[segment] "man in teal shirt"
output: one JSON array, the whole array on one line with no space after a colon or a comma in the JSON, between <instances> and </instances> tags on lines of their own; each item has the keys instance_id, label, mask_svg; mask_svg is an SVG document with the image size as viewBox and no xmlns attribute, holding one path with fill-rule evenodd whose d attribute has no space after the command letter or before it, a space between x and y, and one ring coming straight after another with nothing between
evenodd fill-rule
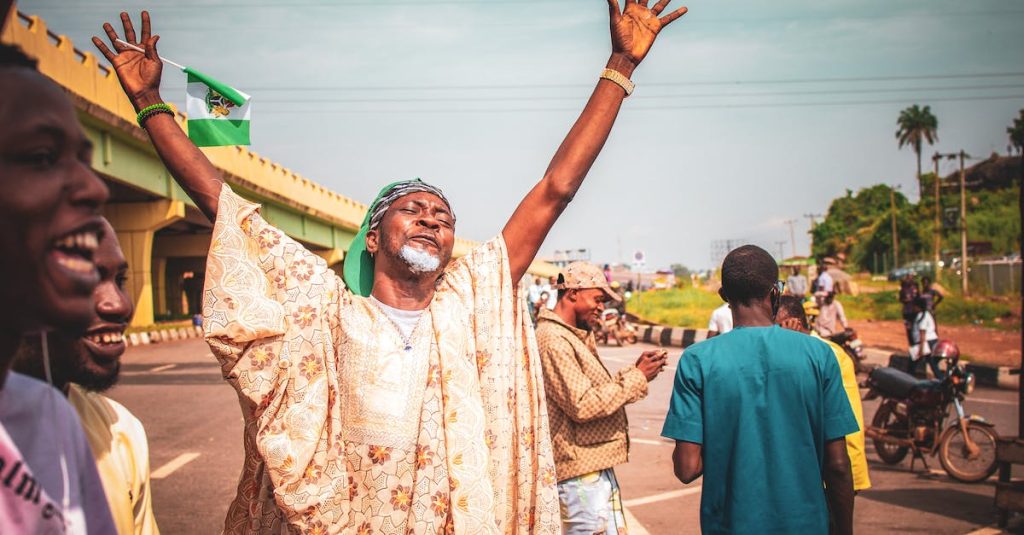
<instances>
[{"instance_id":1,"label":"man in teal shirt","mask_svg":"<svg viewBox=\"0 0 1024 535\"><path fill-rule=\"evenodd\" d=\"M765 250L748 245L731 252L723 262L721 297L731 305L735 330L688 348L678 366L672 399L661 435L676 440L673 458L676 477L686 484L703 475L701 525L702 533L827 533L852 534L853 485L844 437L859 429L847 399L836 359L825 343L773 325L782 288L778 280L778 265Z\"/></svg>"}]
</instances>

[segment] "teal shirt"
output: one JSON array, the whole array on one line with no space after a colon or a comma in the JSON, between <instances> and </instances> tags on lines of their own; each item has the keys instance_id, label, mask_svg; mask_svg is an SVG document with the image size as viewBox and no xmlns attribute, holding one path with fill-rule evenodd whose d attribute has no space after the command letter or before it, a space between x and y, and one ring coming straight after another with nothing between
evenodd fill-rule
<instances>
[{"instance_id":1,"label":"teal shirt","mask_svg":"<svg viewBox=\"0 0 1024 535\"><path fill-rule=\"evenodd\" d=\"M742 327L687 348L678 366L669 409L662 432L664 437L703 445L703 485L701 505L701 527L704 534L733 533L828 533L829 518L822 477L825 443L855 432L859 429L843 387L840 370L834 354L826 344L807 335L775 327Z\"/></svg>"}]
</instances>

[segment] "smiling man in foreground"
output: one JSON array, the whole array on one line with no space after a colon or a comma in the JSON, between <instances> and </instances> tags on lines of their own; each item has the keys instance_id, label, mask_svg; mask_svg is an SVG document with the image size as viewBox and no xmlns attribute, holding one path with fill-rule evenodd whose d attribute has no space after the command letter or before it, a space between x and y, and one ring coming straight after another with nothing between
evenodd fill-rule
<instances>
[{"instance_id":1,"label":"smiling man in foreground","mask_svg":"<svg viewBox=\"0 0 1024 535\"><path fill-rule=\"evenodd\" d=\"M206 157L189 141L163 103L159 91L161 66L146 12L139 40L126 13L121 14L125 40L145 49L143 54L118 43L112 26L103 26L114 52L96 37L94 43L111 63L163 162L177 181L215 225L208 259L204 308L205 334L229 381L238 392L245 420L245 462L237 496L229 510L224 530L230 533L281 532L337 533L558 533L559 514L541 371L529 317L515 290L551 227L575 195L608 136L622 102L632 88L629 76L647 53L660 29L686 12L685 7L659 18L668 0L655 5L629 0L622 12L615 0L609 0L613 52L584 111L555 155L543 179L527 194L498 236L450 264L455 236L455 214L441 190L415 179L385 186L371 205L345 259L344 278L339 278L322 260L261 218L258 206L235 195Z\"/></svg>"},{"instance_id":2,"label":"smiling man in foreground","mask_svg":"<svg viewBox=\"0 0 1024 535\"><path fill-rule=\"evenodd\" d=\"M148 442L142 423L121 404L103 395L118 379L121 357L125 351L124 332L134 312L134 305L124 289L128 266L113 228L104 220L103 233L93 256L101 280L93 292L94 308L90 325L81 337L61 332L50 333L48 352L42 351L39 337L26 337L14 364L14 370L47 381L44 359L50 359L52 385L65 394L78 415L93 453L109 506L119 535L158 535L151 499Z\"/></svg>"}]
</instances>

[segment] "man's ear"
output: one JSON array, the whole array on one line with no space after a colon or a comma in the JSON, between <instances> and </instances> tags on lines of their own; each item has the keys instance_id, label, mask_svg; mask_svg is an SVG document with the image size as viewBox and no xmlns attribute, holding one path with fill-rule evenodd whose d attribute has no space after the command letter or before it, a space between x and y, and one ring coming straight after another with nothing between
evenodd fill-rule
<instances>
[{"instance_id":1,"label":"man's ear","mask_svg":"<svg viewBox=\"0 0 1024 535\"><path fill-rule=\"evenodd\" d=\"M723 301L727 303L729 302L727 296L724 291L724 288L719 288L718 293L718 294Z\"/></svg>"},{"instance_id":2,"label":"man's ear","mask_svg":"<svg viewBox=\"0 0 1024 535\"><path fill-rule=\"evenodd\" d=\"M365 237L366 251L372 255L376 254L379 248L379 229L367 231Z\"/></svg>"},{"instance_id":3,"label":"man's ear","mask_svg":"<svg viewBox=\"0 0 1024 535\"><path fill-rule=\"evenodd\" d=\"M568 289L565 294L565 298L571 302L576 302L578 299L578 289Z\"/></svg>"}]
</instances>

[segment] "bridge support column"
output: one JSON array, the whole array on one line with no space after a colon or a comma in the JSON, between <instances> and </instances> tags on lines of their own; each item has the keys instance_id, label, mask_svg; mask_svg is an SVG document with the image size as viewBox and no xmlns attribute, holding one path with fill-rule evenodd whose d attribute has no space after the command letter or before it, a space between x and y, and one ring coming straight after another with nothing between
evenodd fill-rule
<instances>
[{"instance_id":1,"label":"bridge support column","mask_svg":"<svg viewBox=\"0 0 1024 535\"><path fill-rule=\"evenodd\" d=\"M153 244L155 232L185 217L185 203L180 201L165 199L156 201L135 203L118 203L107 205L105 215L114 228L129 264L129 274L127 282L129 293L136 306L132 326L142 326L154 323L153 254Z\"/></svg>"}]
</instances>

